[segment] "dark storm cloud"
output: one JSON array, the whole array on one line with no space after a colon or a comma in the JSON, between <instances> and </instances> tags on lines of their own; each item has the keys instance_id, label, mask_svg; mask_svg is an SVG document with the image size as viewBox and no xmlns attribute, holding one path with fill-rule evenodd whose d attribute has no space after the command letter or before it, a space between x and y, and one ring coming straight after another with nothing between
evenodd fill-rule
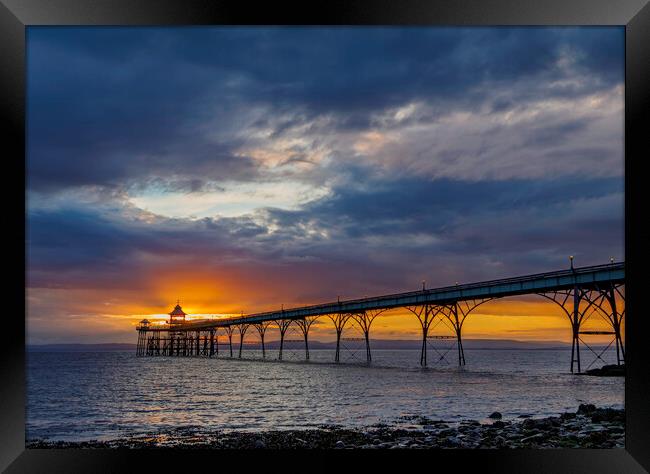
<instances>
[{"instance_id":1,"label":"dark storm cloud","mask_svg":"<svg viewBox=\"0 0 650 474\"><path fill-rule=\"evenodd\" d=\"M305 206L304 210L284 215L309 216L313 215L328 222L343 218L364 224L358 227L363 229L375 222L411 219L419 224L427 221L438 226L444 225L448 220L446 216L481 214L491 212L497 213L527 209L549 209L568 204L577 199L591 199L621 191L622 178L593 179L586 181L565 178L561 180L525 180L466 182L445 179L433 181L414 179L375 183L360 191L353 188L336 189L335 195ZM407 227L406 231L416 230Z\"/></svg>"},{"instance_id":2,"label":"dark storm cloud","mask_svg":"<svg viewBox=\"0 0 650 474\"><path fill-rule=\"evenodd\" d=\"M350 286L350 293L398 291L426 279L433 285L554 269L573 253L581 265L603 263L611 254L623 259L622 147L612 138L621 134L603 115L617 119L615 87L623 82L623 30L607 28L264 28L30 28L28 38L28 182L35 199L28 201L28 275L30 287L134 287L144 272L161 272L178 265L215 269L227 264L251 266L264 277L279 281L300 270L332 284L295 286L295 293L311 298L330 297L336 284ZM328 185L327 196L290 209L278 209L261 200L258 211L232 218L176 219L148 214L130 204L129 193L154 189L190 193L227 191L226 181L263 183L281 179ZM613 96L614 106L572 107L593 95ZM278 154L279 172L268 172L254 151ZM396 109L423 103L399 117ZM405 143L389 144L395 130ZM566 107L554 113L553 99ZM294 165L308 171L281 171ZM470 117L452 117L461 111Z\"/></svg>"},{"instance_id":3,"label":"dark storm cloud","mask_svg":"<svg viewBox=\"0 0 650 474\"><path fill-rule=\"evenodd\" d=\"M424 275L431 284L446 284L456 279L468 281L548 270L564 265L567 255L576 254L581 265L602 263L612 255L622 259L623 203L621 178L605 178L583 181L572 179L550 181L530 180L473 183L447 180L383 183L361 189L338 189L330 196L296 211L268 209L255 217L192 220L157 218L153 221L123 217L126 211L112 208L103 212L92 206L33 212L29 214L28 241L29 280L32 287L59 285L73 287L122 285L129 287L141 278L141 271L184 263L217 268L232 263L253 267L259 272L273 278L289 277L301 264L325 277L330 267L351 268L345 272L360 279L350 285L375 285L359 287L357 291L384 291L399 287L414 274Z\"/></svg>"},{"instance_id":4,"label":"dark storm cloud","mask_svg":"<svg viewBox=\"0 0 650 474\"><path fill-rule=\"evenodd\" d=\"M103 209L93 205L71 205L64 208L31 211L28 216L27 239L28 280L31 287L51 286L54 281L56 286L75 287L97 287L126 285L139 279L142 271L151 270L147 266L147 261L155 267L174 264L178 256L186 257L185 262L212 260L218 262L239 261L247 258L247 252L232 243L242 238L252 238L265 230L246 218L220 221L208 219L194 221L171 219L142 220L150 217L137 212L129 217L125 217L131 210L115 207Z\"/></svg>"},{"instance_id":5,"label":"dark storm cloud","mask_svg":"<svg viewBox=\"0 0 650 474\"><path fill-rule=\"evenodd\" d=\"M534 272L537 261L531 264L527 261L527 253L544 251L549 266L547 251L553 254L551 260L581 251L588 262L595 263L607 260L606 252L620 253L622 249L623 213L622 178L606 178L583 181L575 178L549 181L536 180L469 182L442 180L432 182L421 180L402 181L365 188L364 192L347 188L295 212L271 210L268 218L283 231L284 237L296 239L294 249L312 251L325 255L343 251L363 255L368 247L368 238L377 247L394 247L395 259L413 263L416 254L423 253L433 261L444 254L452 256L459 262L483 255L518 258L522 271ZM303 248L299 243L301 234L307 224L329 233L329 239L310 239ZM418 235L432 238L419 243L411 238ZM337 242L337 249L331 248L330 242Z\"/></svg>"},{"instance_id":6,"label":"dark storm cloud","mask_svg":"<svg viewBox=\"0 0 650 474\"><path fill-rule=\"evenodd\" d=\"M433 107L434 113L417 119L430 122L451 110L476 110L486 103L496 111L542 97L580 97L622 82L623 32L605 28L325 28L172 28L30 28L28 39L28 138L29 182L31 189L48 190L92 184L120 187L145 182L152 178L167 179L169 188L182 187L189 180L200 180L199 188L210 181L263 179L254 161L237 151L250 139L245 130L271 126L271 138L276 138L301 125L326 116L329 131L362 131L375 124L377 114L413 101L423 101ZM491 91L526 80L530 86L517 89L508 98L494 97ZM565 129L543 131L538 140L551 140L569 132ZM238 117L258 107L266 108L259 118L241 121ZM577 78L580 82L561 85L561 80ZM560 86L544 87L555 80Z\"/></svg>"}]
</instances>

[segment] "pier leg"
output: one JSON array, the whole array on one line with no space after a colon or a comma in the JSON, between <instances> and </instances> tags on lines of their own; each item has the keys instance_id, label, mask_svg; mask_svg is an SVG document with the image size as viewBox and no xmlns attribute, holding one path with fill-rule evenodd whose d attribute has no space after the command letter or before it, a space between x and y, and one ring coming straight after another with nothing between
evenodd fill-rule
<instances>
[{"instance_id":1,"label":"pier leg","mask_svg":"<svg viewBox=\"0 0 650 474\"><path fill-rule=\"evenodd\" d=\"M433 309L431 305L422 305L420 306L408 307L406 308L417 317L422 329L422 341L420 361L420 366L427 367L427 340L429 328L433 320Z\"/></svg>"},{"instance_id":2,"label":"pier leg","mask_svg":"<svg viewBox=\"0 0 650 474\"><path fill-rule=\"evenodd\" d=\"M305 345L305 360L310 361L309 345L308 338L309 330L311 326L318 317L307 317L300 320L296 320L296 324L300 327L304 339Z\"/></svg>"},{"instance_id":3,"label":"pier leg","mask_svg":"<svg viewBox=\"0 0 650 474\"><path fill-rule=\"evenodd\" d=\"M576 349L575 354L579 374L581 371L580 342L595 355L595 359L586 367L587 371L598 360L605 362L601 355L606 352L611 345L615 344L617 365L621 365L623 347L621 335L621 322L624 312L617 308L616 293L620 295L624 301L624 295L611 283L603 285L594 284L574 290L574 307L572 322L574 330L578 337L574 336ZM598 353L578 336L590 334L613 335L612 341ZM602 331L596 330L581 331L581 326L594 315L598 315L608 322L611 329ZM583 300L585 304L582 310L576 311L576 300L578 304ZM575 293L579 293L577 297Z\"/></svg>"},{"instance_id":4,"label":"pier leg","mask_svg":"<svg viewBox=\"0 0 650 474\"><path fill-rule=\"evenodd\" d=\"M341 332L337 330L336 339L335 359L335 362L339 362L340 358L340 344Z\"/></svg>"},{"instance_id":5,"label":"pier leg","mask_svg":"<svg viewBox=\"0 0 650 474\"><path fill-rule=\"evenodd\" d=\"M616 296L617 290L613 284L611 284L607 291L607 297L611 311L611 317L610 319L614 332L616 348L617 365L621 365L621 362L625 362L625 357L624 348L621 335L621 323L623 315L623 311L617 311ZM619 293L622 297L622 293Z\"/></svg>"},{"instance_id":6,"label":"pier leg","mask_svg":"<svg viewBox=\"0 0 650 474\"><path fill-rule=\"evenodd\" d=\"M210 342L209 357L213 357L214 353L214 329L211 329L209 335L210 333Z\"/></svg>"},{"instance_id":7,"label":"pier leg","mask_svg":"<svg viewBox=\"0 0 650 474\"><path fill-rule=\"evenodd\" d=\"M262 354L264 360L266 358L265 345L265 333L269 326L270 326L271 322L269 322L271 321L263 323L257 324L255 326L259 334L261 342L262 348Z\"/></svg>"},{"instance_id":8,"label":"pier leg","mask_svg":"<svg viewBox=\"0 0 650 474\"><path fill-rule=\"evenodd\" d=\"M421 350L420 365L426 367L427 365L427 349L426 345L427 341L427 328L423 328L423 336Z\"/></svg>"},{"instance_id":9,"label":"pier leg","mask_svg":"<svg viewBox=\"0 0 650 474\"><path fill-rule=\"evenodd\" d=\"M572 323L573 335L572 351L571 370L572 374L574 371L574 362L577 362L577 370L579 374L581 372L580 359L579 336L580 322L581 322L579 306L580 304L581 294L579 288L575 285L573 292L573 319ZM575 361L573 355L574 352L573 347L575 347Z\"/></svg>"},{"instance_id":10,"label":"pier leg","mask_svg":"<svg viewBox=\"0 0 650 474\"><path fill-rule=\"evenodd\" d=\"M580 338L581 334L613 334L614 338L610 344L616 343L617 364L620 363L620 322L613 291L619 291L612 285L602 287L595 282L581 286L575 285L570 290L559 290L540 295L553 301L560 306L567 316L571 324L572 338L570 372L582 373L580 348L581 342L597 357L587 368L598 360L603 360L601 356L609 346L598 353ZM581 326L594 314L601 315L611 326L614 332L602 331L581 331ZM609 303L609 309L605 303L606 299Z\"/></svg>"},{"instance_id":11,"label":"pier leg","mask_svg":"<svg viewBox=\"0 0 650 474\"><path fill-rule=\"evenodd\" d=\"M240 335L239 353L238 358L242 359L242 352L244 341L245 334L249 326L246 324L239 324L238 327Z\"/></svg>"},{"instance_id":12,"label":"pier leg","mask_svg":"<svg viewBox=\"0 0 650 474\"><path fill-rule=\"evenodd\" d=\"M458 303L454 303L453 308L453 313L454 319L453 324L456 334L457 338L458 356L458 362L459 366L464 366L465 364L464 352L462 344L461 329L461 325L459 321L458 312Z\"/></svg>"},{"instance_id":13,"label":"pier leg","mask_svg":"<svg viewBox=\"0 0 650 474\"><path fill-rule=\"evenodd\" d=\"M366 353L367 363L370 363L372 359L370 348L369 333L367 332L365 332L365 337Z\"/></svg>"},{"instance_id":14,"label":"pier leg","mask_svg":"<svg viewBox=\"0 0 650 474\"><path fill-rule=\"evenodd\" d=\"M329 316L333 322L335 327L336 333L336 339L335 362L339 363L340 359L340 341L342 332L345 325L351 316L350 314L341 313L337 313Z\"/></svg>"},{"instance_id":15,"label":"pier leg","mask_svg":"<svg viewBox=\"0 0 650 474\"><path fill-rule=\"evenodd\" d=\"M369 310L353 315L353 318L357 321L363 332L365 341L366 351L366 357L367 363L371 363L372 358L370 345L370 341L369 334L371 326L376 317L385 311L385 308L380 310Z\"/></svg>"},{"instance_id":16,"label":"pier leg","mask_svg":"<svg viewBox=\"0 0 650 474\"><path fill-rule=\"evenodd\" d=\"M465 365L464 348L463 350L462 339L461 334L459 329L457 336L458 343L459 361L459 365L463 366Z\"/></svg>"},{"instance_id":17,"label":"pier leg","mask_svg":"<svg viewBox=\"0 0 650 474\"><path fill-rule=\"evenodd\" d=\"M569 290L554 291L546 293L539 293L540 295L554 302L563 310L570 322L572 335L571 357L570 370L573 374L575 362L578 362L578 372L579 370L579 332L581 317L579 306L581 297L580 290L577 285ZM569 301L572 297L572 303Z\"/></svg>"},{"instance_id":18,"label":"pier leg","mask_svg":"<svg viewBox=\"0 0 650 474\"><path fill-rule=\"evenodd\" d=\"M291 320L277 320L276 323L280 332L280 343L279 347L278 360L282 361L283 353L283 346L286 332L288 328L291 323Z\"/></svg>"},{"instance_id":19,"label":"pier leg","mask_svg":"<svg viewBox=\"0 0 650 474\"><path fill-rule=\"evenodd\" d=\"M229 340L229 348L230 358L233 358L232 335L233 337L234 329L232 326L228 326L227 325L226 330Z\"/></svg>"},{"instance_id":20,"label":"pier leg","mask_svg":"<svg viewBox=\"0 0 650 474\"><path fill-rule=\"evenodd\" d=\"M485 299L464 300L460 302L457 301L449 305L441 311L442 315L447 318L452 327L457 340L458 364L461 367L466 365L462 340L462 327L469 314L479 306L493 299L494 298L483 298Z\"/></svg>"}]
</instances>

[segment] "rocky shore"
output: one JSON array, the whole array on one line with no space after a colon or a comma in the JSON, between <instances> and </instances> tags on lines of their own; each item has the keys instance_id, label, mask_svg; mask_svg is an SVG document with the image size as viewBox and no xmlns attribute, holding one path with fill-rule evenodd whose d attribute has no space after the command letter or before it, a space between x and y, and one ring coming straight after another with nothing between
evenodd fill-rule
<instances>
[{"instance_id":1,"label":"rocky shore","mask_svg":"<svg viewBox=\"0 0 650 474\"><path fill-rule=\"evenodd\" d=\"M27 441L27 448L158 448L247 449L394 449L467 448L624 448L625 419L624 411L608 408L597 408L593 405L580 405L578 411L540 419L524 416L512 421L501 421L501 415L497 412L490 415L491 422L482 423L470 420L453 423L424 417L403 417L401 421L406 427L377 424L361 429L348 429L337 426L322 426L317 429L285 431L268 431L255 433L208 431L196 429L181 429L148 435L135 435L109 441L70 442L39 440Z\"/></svg>"},{"instance_id":2,"label":"rocky shore","mask_svg":"<svg viewBox=\"0 0 650 474\"><path fill-rule=\"evenodd\" d=\"M585 375L609 377L613 376L618 377L625 377L625 364L621 365L605 365L599 368L592 369L585 372Z\"/></svg>"}]
</instances>

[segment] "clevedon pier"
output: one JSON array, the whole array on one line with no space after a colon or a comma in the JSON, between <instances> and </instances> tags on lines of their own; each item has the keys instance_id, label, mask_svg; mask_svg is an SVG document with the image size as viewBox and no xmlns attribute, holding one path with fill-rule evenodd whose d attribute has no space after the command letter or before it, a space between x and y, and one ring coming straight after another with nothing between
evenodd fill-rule
<instances>
[{"instance_id":1,"label":"clevedon pier","mask_svg":"<svg viewBox=\"0 0 650 474\"><path fill-rule=\"evenodd\" d=\"M169 321L158 325L143 319L137 327L138 339L136 352L138 356L190 356L242 358L246 336L254 334L263 359L288 360L286 356L289 350L301 352L303 360L310 360L309 337L310 329L316 320L321 319L332 325L336 335L336 344L332 362L341 362L341 350L353 344L360 346L364 362L370 363L372 359L370 333L373 322L382 312L403 307L420 322L421 338L420 364L426 367L433 342L446 340L459 365L466 365L462 336L463 323L481 305L494 299L525 295L537 295L560 307L568 319L567 329L572 336L570 371L579 373L586 368L581 366L581 351L587 351L595 363L607 349L615 350L617 364L623 364L625 359L624 342L621 335L625 312L625 262L610 264L568 269L531 275L430 289L409 292L333 302L220 319L187 320L179 304L171 311ZM270 328L278 336L272 356L265 338ZM605 329L589 330L584 329L586 320L599 318ZM596 347L589 340L590 336L600 336L609 340L609 345ZM447 335L437 334L433 329L442 323L447 330ZM354 329L359 337L346 337ZM439 359L445 355L436 349Z\"/></svg>"}]
</instances>

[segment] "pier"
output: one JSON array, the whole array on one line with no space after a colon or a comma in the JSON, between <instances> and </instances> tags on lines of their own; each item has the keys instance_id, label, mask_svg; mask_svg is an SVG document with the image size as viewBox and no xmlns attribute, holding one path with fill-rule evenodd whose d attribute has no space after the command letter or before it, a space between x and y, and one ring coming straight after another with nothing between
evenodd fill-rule
<instances>
[{"instance_id":1,"label":"pier","mask_svg":"<svg viewBox=\"0 0 650 474\"><path fill-rule=\"evenodd\" d=\"M245 315L239 317L196 321L188 321L178 303L166 324L155 324L143 319L137 327L138 341L136 352L137 356L174 356L235 357L241 358L246 334L251 330L257 332L261 346L262 358L266 358L265 336L268 329L272 327L280 332L278 360L282 360L286 344L301 342L305 360L309 360L309 332L313 322L322 317L332 322L336 335L336 346L333 362L340 362L341 347L347 342L361 342L364 346L365 362L372 362L370 332L373 321L384 311L403 307L419 321L422 333L420 364L427 367L427 346L431 340L453 339L458 365L462 366L466 364L462 340L462 328L467 317L479 306L494 299L523 295L538 295L559 306L567 316L572 337L570 371L582 373L581 348L590 350L598 359L611 346L615 346L617 365L624 364L625 354L621 326L625 316L625 262L616 263L561 270L530 275L429 289L416 291L362 298ZM584 322L593 315L599 315L608 323L607 331L582 330ZM585 341L592 335L611 335L611 344L598 352ZM443 322L453 331L453 336L431 335L432 323ZM342 337L344 329L353 325L362 334L359 338ZM237 335L238 349L233 351L233 335ZM300 336L295 339L285 338L290 331ZM229 341L220 345L219 338Z\"/></svg>"}]
</instances>

